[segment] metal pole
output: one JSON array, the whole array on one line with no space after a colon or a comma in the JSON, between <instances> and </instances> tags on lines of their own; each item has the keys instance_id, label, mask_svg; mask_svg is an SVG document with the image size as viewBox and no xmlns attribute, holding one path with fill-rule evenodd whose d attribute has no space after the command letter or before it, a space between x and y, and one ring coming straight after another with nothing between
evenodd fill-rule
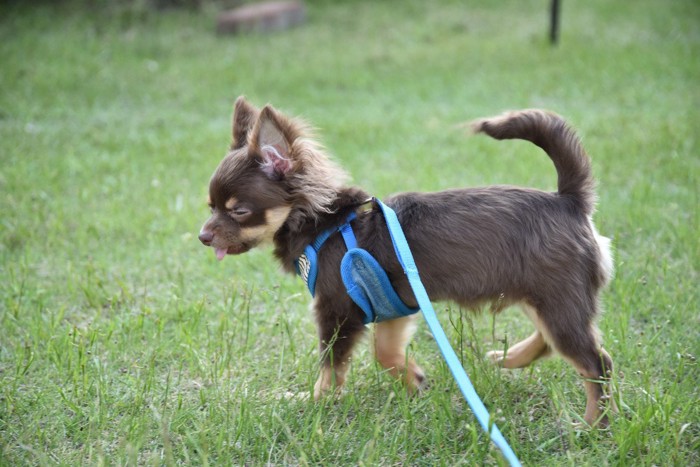
<instances>
[{"instance_id":1,"label":"metal pole","mask_svg":"<svg viewBox=\"0 0 700 467\"><path fill-rule=\"evenodd\" d=\"M559 29L560 7L560 0L551 0L550 17L550 41L553 45L557 44L559 37Z\"/></svg>"}]
</instances>

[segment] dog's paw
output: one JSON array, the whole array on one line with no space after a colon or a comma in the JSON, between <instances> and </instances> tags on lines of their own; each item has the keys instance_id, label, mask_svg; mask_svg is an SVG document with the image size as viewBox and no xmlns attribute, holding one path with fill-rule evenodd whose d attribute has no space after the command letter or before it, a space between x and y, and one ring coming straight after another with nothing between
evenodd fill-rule
<instances>
[{"instance_id":1,"label":"dog's paw","mask_svg":"<svg viewBox=\"0 0 700 467\"><path fill-rule=\"evenodd\" d=\"M571 424L573 431L579 431L604 430L608 429L610 423L608 415L601 415L599 418L588 421L589 420L579 421L572 421Z\"/></svg>"},{"instance_id":2,"label":"dog's paw","mask_svg":"<svg viewBox=\"0 0 700 467\"><path fill-rule=\"evenodd\" d=\"M504 352L499 350L494 350L486 353L486 358L491 361L494 365L502 366L504 361Z\"/></svg>"},{"instance_id":3,"label":"dog's paw","mask_svg":"<svg viewBox=\"0 0 700 467\"><path fill-rule=\"evenodd\" d=\"M318 402L320 400L325 396L329 394L330 390L330 388L320 384L318 381L314 387L313 396L314 401Z\"/></svg>"},{"instance_id":4,"label":"dog's paw","mask_svg":"<svg viewBox=\"0 0 700 467\"><path fill-rule=\"evenodd\" d=\"M325 390L320 390L314 389L313 398L314 402L319 402L325 400L339 400L343 393L343 388L341 387L334 386L330 388Z\"/></svg>"},{"instance_id":5,"label":"dog's paw","mask_svg":"<svg viewBox=\"0 0 700 467\"><path fill-rule=\"evenodd\" d=\"M330 395L335 397L339 396L345 381L344 375L336 373L334 377L331 369L323 369L319 377L314 386L313 396L315 401L318 401L323 398Z\"/></svg>"},{"instance_id":6,"label":"dog's paw","mask_svg":"<svg viewBox=\"0 0 700 467\"><path fill-rule=\"evenodd\" d=\"M277 400L292 400L305 401L310 398L310 393L307 391L296 392L288 391L276 391L271 394Z\"/></svg>"},{"instance_id":7,"label":"dog's paw","mask_svg":"<svg viewBox=\"0 0 700 467\"><path fill-rule=\"evenodd\" d=\"M414 364L413 363L410 369L410 373L406 377L406 387L408 391L409 395L413 396L418 395L429 389L429 382L425 374L421 368Z\"/></svg>"}]
</instances>

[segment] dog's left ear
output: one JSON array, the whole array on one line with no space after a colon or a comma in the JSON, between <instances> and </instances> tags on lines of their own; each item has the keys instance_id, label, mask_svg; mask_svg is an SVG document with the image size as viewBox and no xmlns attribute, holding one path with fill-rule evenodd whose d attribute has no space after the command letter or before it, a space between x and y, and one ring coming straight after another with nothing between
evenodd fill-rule
<instances>
[{"instance_id":1,"label":"dog's left ear","mask_svg":"<svg viewBox=\"0 0 700 467\"><path fill-rule=\"evenodd\" d=\"M262 111L252 131L251 146L261 157L261 168L269 178L278 180L283 178L293 169L293 162L290 156L290 149L296 137L293 125L289 120L279 114L270 106L265 106Z\"/></svg>"}]
</instances>

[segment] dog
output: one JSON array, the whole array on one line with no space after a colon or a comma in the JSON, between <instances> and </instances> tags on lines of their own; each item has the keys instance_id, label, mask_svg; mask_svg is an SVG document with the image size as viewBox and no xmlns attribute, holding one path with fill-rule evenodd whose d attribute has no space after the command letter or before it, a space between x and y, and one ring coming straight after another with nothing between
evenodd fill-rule
<instances>
[{"instance_id":1,"label":"dog","mask_svg":"<svg viewBox=\"0 0 700 467\"><path fill-rule=\"evenodd\" d=\"M587 399L584 418L587 425L608 425L607 408L615 410L609 384L614 362L601 345L596 320L600 308L599 295L614 273L610 239L599 235L592 221L596 200L590 160L573 130L557 114L535 109L512 112L472 123L472 130L499 139L524 139L536 144L550 156L558 175L558 188L555 193L511 186L452 189L433 193L404 192L384 199L385 203L396 211L431 301L449 300L474 310L488 305L494 313L518 303L535 326L534 334L504 350L489 351L486 357L505 368L522 368L555 350L583 376ZM241 96L235 101L231 147L208 183L211 214L198 235L201 243L214 248L217 259L240 254L263 244L273 244L274 254L286 272L295 273L295 261L320 232L341 225L352 212L357 216L351 223L359 246L372 254L383 268L402 301L411 308L418 306L395 252L382 214L377 206L366 209L369 193L346 183L346 173L328 157L305 122L284 115L268 105L260 110ZM313 391L315 399L343 386L352 349L364 333L363 313L346 293L339 266L346 249L340 234L333 234L318 252L318 276L313 304L320 344L321 370ZM376 360L395 377L403 380L410 393L422 390L427 382L423 370L406 355L406 348L416 328L415 314L375 324L373 344Z\"/></svg>"}]
</instances>

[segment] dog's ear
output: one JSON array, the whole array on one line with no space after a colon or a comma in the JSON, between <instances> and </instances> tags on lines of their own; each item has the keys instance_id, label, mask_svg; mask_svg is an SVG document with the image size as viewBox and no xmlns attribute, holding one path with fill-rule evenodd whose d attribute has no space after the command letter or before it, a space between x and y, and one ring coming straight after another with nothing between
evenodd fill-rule
<instances>
[{"instance_id":1,"label":"dog's ear","mask_svg":"<svg viewBox=\"0 0 700 467\"><path fill-rule=\"evenodd\" d=\"M292 123L286 118L275 111L269 104L263 108L253 129L251 140L251 146L262 157L261 166L266 175L272 179L280 180L293 169L293 162L290 156L290 150L296 136Z\"/></svg>"},{"instance_id":2,"label":"dog's ear","mask_svg":"<svg viewBox=\"0 0 700 467\"><path fill-rule=\"evenodd\" d=\"M244 96L239 96L234 105L234 110L232 128L232 135L233 139L231 145L231 149L238 149L245 146L247 142L248 135L252 129L260 113L260 111L246 100Z\"/></svg>"}]
</instances>

